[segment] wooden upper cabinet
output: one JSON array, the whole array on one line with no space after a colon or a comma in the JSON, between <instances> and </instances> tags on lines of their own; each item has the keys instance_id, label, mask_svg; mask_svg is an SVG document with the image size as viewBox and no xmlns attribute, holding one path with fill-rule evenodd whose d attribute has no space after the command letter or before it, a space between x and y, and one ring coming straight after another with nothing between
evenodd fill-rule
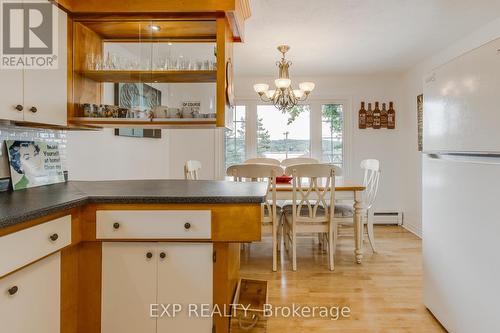
<instances>
[{"instance_id":1,"label":"wooden upper cabinet","mask_svg":"<svg viewBox=\"0 0 500 333\"><path fill-rule=\"evenodd\" d=\"M128 0L88 0L84 1L78 0L56 0L55 2L61 7L75 15L104 14L131 14L138 15L145 14L153 16L160 15L164 18L195 17L209 17L213 18L226 16L231 29L234 41L242 41L244 32L244 21L249 18L251 14L249 0L152 0L146 1Z\"/></svg>"}]
</instances>

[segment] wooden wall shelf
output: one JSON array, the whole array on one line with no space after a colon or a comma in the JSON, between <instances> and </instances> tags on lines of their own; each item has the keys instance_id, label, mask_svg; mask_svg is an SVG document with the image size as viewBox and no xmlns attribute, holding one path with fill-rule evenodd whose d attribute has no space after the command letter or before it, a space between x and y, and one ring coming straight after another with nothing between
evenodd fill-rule
<instances>
[{"instance_id":1,"label":"wooden wall shelf","mask_svg":"<svg viewBox=\"0 0 500 333\"><path fill-rule=\"evenodd\" d=\"M156 82L169 83L215 83L217 78L217 71L213 70L202 70L180 71L158 71L136 70L126 71L128 70L86 70L79 73L86 78L98 82L130 83L141 82L152 83Z\"/></svg>"},{"instance_id":2,"label":"wooden wall shelf","mask_svg":"<svg viewBox=\"0 0 500 333\"><path fill-rule=\"evenodd\" d=\"M70 118L70 124L81 126L92 126L116 128L122 127L127 128L133 127L156 128L170 128L179 126L184 127L188 126L193 127L215 127L216 123L216 119L206 118L154 118L153 120L147 119L121 118L100 118L78 117Z\"/></svg>"}]
</instances>

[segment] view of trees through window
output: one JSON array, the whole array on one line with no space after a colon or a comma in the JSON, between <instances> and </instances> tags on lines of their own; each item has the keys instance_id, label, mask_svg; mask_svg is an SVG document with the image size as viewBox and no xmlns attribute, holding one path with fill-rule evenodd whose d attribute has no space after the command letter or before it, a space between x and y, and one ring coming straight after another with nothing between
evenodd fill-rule
<instances>
[{"instance_id":1,"label":"view of trees through window","mask_svg":"<svg viewBox=\"0 0 500 333\"><path fill-rule=\"evenodd\" d=\"M335 164L341 167L343 166L343 125L344 121L343 116L343 106L340 104L326 104L322 106L322 161Z\"/></svg>"},{"instance_id":2,"label":"view of trees through window","mask_svg":"<svg viewBox=\"0 0 500 333\"><path fill-rule=\"evenodd\" d=\"M310 107L306 105L297 106L289 112L281 112L271 105L257 105L257 156L262 157L276 158L280 160L293 157L306 156L310 156Z\"/></svg>"},{"instance_id":3,"label":"view of trees through window","mask_svg":"<svg viewBox=\"0 0 500 333\"><path fill-rule=\"evenodd\" d=\"M323 162L332 163L344 168L344 104L331 103L322 105L314 104L314 111L309 105L301 105L283 113L271 105L257 105L248 110L250 119L246 118L248 105L239 105L235 107L232 126L226 129L225 138L225 162L226 168L231 165L243 163L250 156L268 157L282 160L288 158L304 156L320 157ZM311 116L312 111L320 113L321 117L314 117L316 123L311 124ZM314 140L314 147L311 147L311 133L319 140ZM249 119L256 120L256 124L246 124ZM245 133L249 127L257 133ZM249 135L248 140L245 135Z\"/></svg>"},{"instance_id":4,"label":"view of trees through window","mask_svg":"<svg viewBox=\"0 0 500 333\"><path fill-rule=\"evenodd\" d=\"M226 156L225 160L226 168L231 165L243 163L245 159L246 154L245 139L245 128L246 110L246 106L239 105L235 107L234 114L234 120L230 128L226 128L225 137L225 143L226 147L225 156Z\"/></svg>"}]
</instances>

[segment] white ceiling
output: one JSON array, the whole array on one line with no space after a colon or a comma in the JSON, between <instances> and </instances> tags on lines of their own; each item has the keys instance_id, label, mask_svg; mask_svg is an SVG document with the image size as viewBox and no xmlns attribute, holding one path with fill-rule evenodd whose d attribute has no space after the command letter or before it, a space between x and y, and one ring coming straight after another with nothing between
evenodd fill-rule
<instances>
[{"instance_id":1,"label":"white ceiling","mask_svg":"<svg viewBox=\"0 0 500 333\"><path fill-rule=\"evenodd\" d=\"M244 76L277 75L275 64L280 55L276 49L279 44L290 44L291 50L287 56L292 62L291 75L312 76L338 74L373 74L403 71L474 30L498 17L500 12L500 0L251 0L252 16L246 23L245 43L235 45L235 70L237 75Z\"/></svg>"}]
</instances>

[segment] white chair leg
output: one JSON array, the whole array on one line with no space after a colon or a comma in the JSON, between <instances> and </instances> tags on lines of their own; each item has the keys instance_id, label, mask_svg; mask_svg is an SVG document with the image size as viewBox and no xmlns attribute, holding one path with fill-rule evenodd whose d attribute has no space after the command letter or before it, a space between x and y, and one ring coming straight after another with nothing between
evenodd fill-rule
<instances>
[{"instance_id":1,"label":"white chair leg","mask_svg":"<svg viewBox=\"0 0 500 333\"><path fill-rule=\"evenodd\" d=\"M295 271L297 270L297 265L296 250L297 240L295 230L292 230L292 270Z\"/></svg>"},{"instance_id":2,"label":"white chair leg","mask_svg":"<svg viewBox=\"0 0 500 333\"><path fill-rule=\"evenodd\" d=\"M338 237L339 228L338 230L338 224L335 224L333 231L334 235L333 240L333 249L334 255L336 252L337 243Z\"/></svg>"},{"instance_id":3,"label":"white chair leg","mask_svg":"<svg viewBox=\"0 0 500 333\"><path fill-rule=\"evenodd\" d=\"M289 236L288 223L286 217L284 217L282 229L282 235L284 248L287 253L289 249Z\"/></svg>"},{"instance_id":4,"label":"white chair leg","mask_svg":"<svg viewBox=\"0 0 500 333\"><path fill-rule=\"evenodd\" d=\"M330 271L333 271L334 269L334 255L335 237L334 232L332 229L329 233L328 238L328 247L329 263L329 267Z\"/></svg>"},{"instance_id":5,"label":"white chair leg","mask_svg":"<svg viewBox=\"0 0 500 333\"><path fill-rule=\"evenodd\" d=\"M275 224L273 224L272 246L273 264L272 269L274 273L275 272L277 271L277 258L278 238L277 236L278 232L278 226Z\"/></svg>"},{"instance_id":6,"label":"white chair leg","mask_svg":"<svg viewBox=\"0 0 500 333\"><path fill-rule=\"evenodd\" d=\"M369 213L367 218L367 222L368 238L373 252L376 253L374 234L373 225L373 218L372 214Z\"/></svg>"}]
</instances>

